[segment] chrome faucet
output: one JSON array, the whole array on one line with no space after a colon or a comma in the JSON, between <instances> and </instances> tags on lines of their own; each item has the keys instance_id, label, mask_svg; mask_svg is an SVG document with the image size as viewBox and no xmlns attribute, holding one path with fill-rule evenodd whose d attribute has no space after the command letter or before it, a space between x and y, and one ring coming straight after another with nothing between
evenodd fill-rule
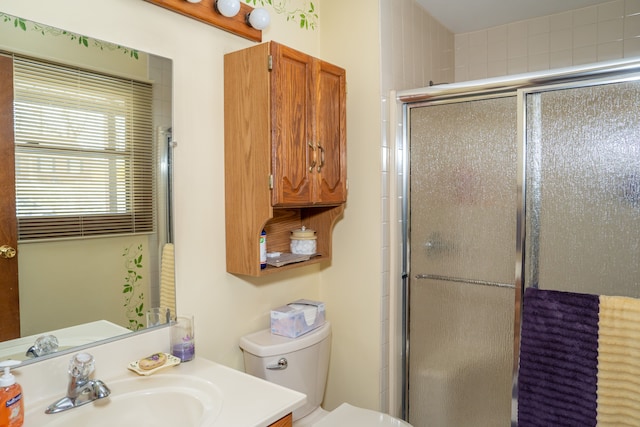
<instances>
[{"instance_id":1,"label":"chrome faucet","mask_svg":"<svg viewBox=\"0 0 640 427\"><path fill-rule=\"evenodd\" d=\"M66 396L51 404L44 412L48 414L52 414L74 408L96 400L104 398L110 395L110 390L102 381L89 379L89 375L93 372L95 365L93 356L87 353L79 353L72 358L69 365L69 371L70 377Z\"/></svg>"}]
</instances>

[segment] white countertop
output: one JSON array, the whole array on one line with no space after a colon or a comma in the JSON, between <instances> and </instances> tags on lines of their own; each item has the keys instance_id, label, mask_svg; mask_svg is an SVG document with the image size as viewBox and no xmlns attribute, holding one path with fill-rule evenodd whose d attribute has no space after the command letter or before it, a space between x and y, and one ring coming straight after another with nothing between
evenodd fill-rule
<instances>
[{"instance_id":1,"label":"white countertop","mask_svg":"<svg viewBox=\"0 0 640 427\"><path fill-rule=\"evenodd\" d=\"M220 394L222 400L220 412L213 422L201 427L267 427L306 403L306 395L263 380L206 359L196 357L194 360L160 370L151 375L159 380L163 376L174 379L182 376L186 379L194 377L212 383ZM118 387L114 387L110 397L56 414L44 414L44 409L51 403L64 395L64 388L60 388L61 393L36 400L26 398L24 427L40 427L54 421L68 424L75 423L62 421L66 414L81 415L83 420L95 410L95 417L100 417L100 411L92 408L92 405L108 405L107 399L117 396ZM140 376L123 366L121 372L108 378L100 378L109 386L110 381L114 386L125 380L130 383L139 379L141 385L150 378Z\"/></svg>"},{"instance_id":2,"label":"white countertop","mask_svg":"<svg viewBox=\"0 0 640 427\"><path fill-rule=\"evenodd\" d=\"M168 378L183 375L188 378L197 377L214 385L222 398L219 416L208 427L265 427L292 412L306 403L306 395L249 375L243 372L200 357L188 362L160 370L149 377L141 377L127 368L129 363L159 351L168 351L169 335L169 328L158 329L85 349L95 357L96 369L91 378L103 380L107 385L112 384L112 396L116 402L122 380L132 383L138 379L147 380L164 376ZM49 404L64 396L69 378L68 369L69 361L72 354L63 354L13 369L18 383L22 385L25 404L25 418L24 427L43 427L54 419L62 421L66 413L47 415L43 412ZM71 409L67 413L91 411L95 402L79 408ZM67 423L64 427L86 427L71 424ZM108 403L102 400L99 405ZM62 414L62 418L54 418Z\"/></svg>"}]
</instances>

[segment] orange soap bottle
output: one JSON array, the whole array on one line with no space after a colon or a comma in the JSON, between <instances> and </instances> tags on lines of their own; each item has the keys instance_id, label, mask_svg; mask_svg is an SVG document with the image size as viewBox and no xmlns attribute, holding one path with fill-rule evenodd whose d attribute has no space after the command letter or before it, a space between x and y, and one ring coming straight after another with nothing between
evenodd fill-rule
<instances>
[{"instance_id":1,"label":"orange soap bottle","mask_svg":"<svg viewBox=\"0 0 640 427\"><path fill-rule=\"evenodd\" d=\"M22 387L16 383L15 376L10 373L10 368L21 363L19 361L7 360L0 363L0 368L4 369L4 373L0 378L0 426L5 427L21 427L24 422L24 404L22 391Z\"/></svg>"}]
</instances>

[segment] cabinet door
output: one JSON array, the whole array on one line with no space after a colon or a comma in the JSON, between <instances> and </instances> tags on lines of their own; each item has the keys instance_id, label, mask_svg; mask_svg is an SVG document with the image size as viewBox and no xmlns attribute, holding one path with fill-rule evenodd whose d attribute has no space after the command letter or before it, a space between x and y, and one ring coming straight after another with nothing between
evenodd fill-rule
<instances>
[{"instance_id":1,"label":"cabinet door","mask_svg":"<svg viewBox=\"0 0 640 427\"><path fill-rule=\"evenodd\" d=\"M272 139L272 167L273 181L272 202L273 206L293 206L310 205L312 198L312 183L309 171L315 164L315 154L312 147L312 108L311 99L313 58L300 52L272 42L272 62L273 66L271 82Z\"/></svg>"},{"instance_id":2,"label":"cabinet door","mask_svg":"<svg viewBox=\"0 0 640 427\"><path fill-rule=\"evenodd\" d=\"M292 415L291 413L286 416L275 422L274 423L269 425L268 427L291 427L292 425Z\"/></svg>"},{"instance_id":3,"label":"cabinet door","mask_svg":"<svg viewBox=\"0 0 640 427\"><path fill-rule=\"evenodd\" d=\"M317 204L334 204L346 202L346 75L345 70L323 61L318 60L316 69L314 87L315 146L317 151L317 163L313 169L314 190L313 201Z\"/></svg>"}]
</instances>

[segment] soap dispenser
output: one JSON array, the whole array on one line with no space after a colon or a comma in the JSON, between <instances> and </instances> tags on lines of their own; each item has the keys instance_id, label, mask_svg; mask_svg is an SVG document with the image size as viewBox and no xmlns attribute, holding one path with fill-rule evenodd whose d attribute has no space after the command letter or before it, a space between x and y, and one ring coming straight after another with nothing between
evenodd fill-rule
<instances>
[{"instance_id":1,"label":"soap dispenser","mask_svg":"<svg viewBox=\"0 0 640 427\"><path fill-rule=\"evenodd\" d=\"M0 378L0 426L15 427L22 427L24 420L24 405L22 391L22 387L16 383L15 376L10 372L10 368L21 363L21 362L13 360L0 361L0 368L4 369L4 373Z\"/></svg>"}]
</instances>

